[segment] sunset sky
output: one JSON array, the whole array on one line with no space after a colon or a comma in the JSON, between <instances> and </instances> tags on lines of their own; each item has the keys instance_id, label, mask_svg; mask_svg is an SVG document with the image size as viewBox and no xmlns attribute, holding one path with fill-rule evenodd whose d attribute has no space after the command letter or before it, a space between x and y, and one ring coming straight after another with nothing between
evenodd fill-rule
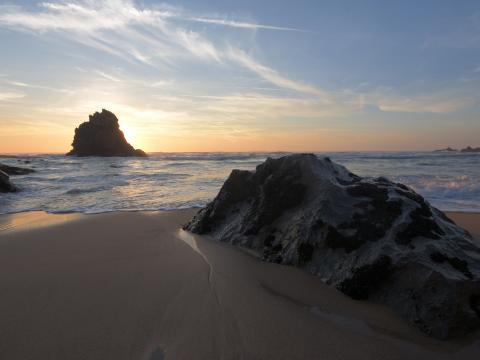
<instances>
[{"instance_id":1,"label":"sunset sky","mask_svg":"<svg viewBox=\"0 0 480 360\"><path fill-rule=\"evenodd\" d=\"M69 150L75 127L88 119L88 115L105 108L115 113L131 144L147 151L229 151L424 150L445 147L480 146L480 1L372 1L194 0L165 2L124 0L0 1L0 153L31 152L65 152Z\"/></svg>"}]
</instances>

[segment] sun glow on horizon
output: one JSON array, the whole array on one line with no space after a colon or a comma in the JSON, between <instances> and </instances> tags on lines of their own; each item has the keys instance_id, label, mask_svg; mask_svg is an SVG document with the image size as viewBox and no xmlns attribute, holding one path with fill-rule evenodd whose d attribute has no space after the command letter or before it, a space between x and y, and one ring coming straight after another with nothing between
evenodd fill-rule
<instances>
[{"instance_id":1,"label":"sun glow on horizon","mask_svg":"<svg viewBox=\"0 0 480 360\"><path fill-rule=\"evenodd\" d=\"M136 129L132 126L124 121L124 122L120 123L120 129L123 133L128 143L129 143L136 148L141 148L140 143L139 145L139 140Z\"/></svg>"}]
</instances>

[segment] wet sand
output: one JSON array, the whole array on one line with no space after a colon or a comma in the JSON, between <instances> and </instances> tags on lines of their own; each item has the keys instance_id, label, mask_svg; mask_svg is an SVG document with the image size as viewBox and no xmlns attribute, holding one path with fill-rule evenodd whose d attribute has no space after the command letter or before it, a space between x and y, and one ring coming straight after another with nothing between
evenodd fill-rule
<instances>
[{"instance_id":1,"label":"wet sand","mask_svg":"<svg viewBox=\"0 0 480 360\"><path fill-rule=\"evenodd\" d=\"M40 211L34 211L30 212L26 212L9 215L0 215L0 234L3 234L8 231L25 230L32 230L72 221L82 217L83 215L76 213L57 214L53 215Z\"/></svg>"},{"instance_id":2,"label":"wet sand","mask_svg":"<svg viewBox=\"0 0 480 360\"><path fill-rule=\"evenodd\" d=\"M450 212L446 214L459 225L465 229L467 229L480 246L480 213L476 213L454 212Z\"/></svg>"},{"instance_id":3,"label":"wet sand","mask_svg":"<svg viewBox=\"0 0 480 360\"><path fill-rule=\"evenodd\" d=\"M467 339L444 342L431 339L409 326L388 309L380 305L352 300L299 269L261 262L237 248L185 233L179 229L193 214L193 210L167 212L82 215L60 219L53 215L43 215L43 221L12 220L10 216L0 216L0 359L299 359L474 359L480 355L480 334L474 334ZM478 226L480 215L448 214L460 224L468 227L472 234L480 234Z\"/></svg>"}]
</instances>

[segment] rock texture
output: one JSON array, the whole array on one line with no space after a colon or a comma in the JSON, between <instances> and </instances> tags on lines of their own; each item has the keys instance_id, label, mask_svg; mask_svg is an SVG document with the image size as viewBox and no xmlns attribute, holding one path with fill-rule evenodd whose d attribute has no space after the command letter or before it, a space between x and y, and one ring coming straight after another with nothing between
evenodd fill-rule
<instances>
[{"instance_id":1,"label":"rock texture","mask_svg":"<svg viewBox=\"0 0 480 360\"><path fill-rule=\"evenodd\" d=\"M4 171L0 170L0 193L11 192L15 192L18 190L16 186L11 183L8 175Z\"/></svg>"},{"instance_id":2,"label":"rock texture","mask_svg":"<svg viewBox=\"0 0 480 360\"><path fill-rule=\"evenodd\" d=\"M8 175L24 175L29 174L35 172L35 170L27 168L17 167L7 165L3 164L0 163L0 171L2 171Z\"/></svg>"},{"instance_id":3,"label":"rock texture","mask_svg":"<svg viewBox=\"0 0 480 360\"><path fill-rule=\"evenodd\" d=\"M79 127L75 129L75 135L72 145L73 149L66 155L87 156L134 156L143 157L147 156L145 152L139 149L135 149L127 142L123 133L120 129L117 117L112 112L102 109L101 113L95 112L95 114L89 116L89 121L82 123Z\"/></svg>"},{"instance_id":4,"label":"rock texture","mask_svg":"<svg viewBox=\"0 0 480 360\"><path fill-rule=\"evenodd\" d=\"M472 241L471 236L407 186L382 178L362 178L351 173L344 167L334 163L328 158L319 158L310 154L298 154L275 159L269 158L253 172L234 170L224 184L216 198L198 213L184 228L195 233L208 234L218 240L253 249L263 260L301 267L316 275L354 299L368 299L389 305L410 322L428 334L443 339L462 335L480 326L480 250Z\"/></svg>"}]
</instances>

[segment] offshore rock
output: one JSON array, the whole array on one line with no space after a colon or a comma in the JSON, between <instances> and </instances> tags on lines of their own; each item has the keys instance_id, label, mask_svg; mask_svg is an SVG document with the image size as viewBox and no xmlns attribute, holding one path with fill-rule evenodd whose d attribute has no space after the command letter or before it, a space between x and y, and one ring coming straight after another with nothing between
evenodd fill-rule
<instances>
[{"instance_id":1,"label":"offshore rock","mask_svg":"<svg viewBox=\"0 0 480 360\"><path fill-rule=\"evenodd\" d=\"M466 148L459 150L463 153L480 153L480 147L472 148L471 146L467 146Z\"/></svg>"},{"instance_id":2,"label":"offshore rock","mask_svg":"<svg viewBox=\"0 0 480 360\"><path fill-rule=\"evenodd\" d=\"M204 208L186 225L185 229L198 234L209 234L217 240L252 249L265 261L297 266L319 276L326 282L354 299L368 299L388 305L409 322L431 336L442 339L463 335L480 327L480 248L473 243L470 235L451 221L444 213L433 207L421 196L405 185L392 182L385 178L363 178L351 173L344 167L326 158L318 158L312 154L296 154L274 159L269 158L254 171L233 170L215 199Z\"/></svg>"},{"instance_id":3,"label":"offshore rock","mask_svg":"<svg viewBox=\"0 0 480 360\"><path fill-rule=\"evenodd\" d=\"M117 156L128 157L130 156L143 157L147 156L145 152L139 149L135 149L127 142L123 133L120 129L117 117L112 112L102 109L101 113L95 112L95 114L89 116L89 121L82 123L79 127L75 129L75 135L72 145L73 149L66 155L87 156Z\"/></svg>"},{"instance_id":4,"label":"offshore rock","mask_svg":"<svg viewBox=\"0 0 480 360\"><path fill-rule=\"evenodd\" d=\"M3 164L0 163L0 171L2 171L8 175L24 175L29 174L34 172L36 171L32 169L19 167L11 166Z\"/></svg>"},{"instance_id":5,"label":"offshore rock","mask_svg":"<svg viewBox=\"0 0 480 360\"><path fill-rule=\"evenodd\" d=\"M4 171L0 170L0 193L12 192L16 192L18 190L16 186L11 183L8 175Z\"/></svg>"}]
</instances>

